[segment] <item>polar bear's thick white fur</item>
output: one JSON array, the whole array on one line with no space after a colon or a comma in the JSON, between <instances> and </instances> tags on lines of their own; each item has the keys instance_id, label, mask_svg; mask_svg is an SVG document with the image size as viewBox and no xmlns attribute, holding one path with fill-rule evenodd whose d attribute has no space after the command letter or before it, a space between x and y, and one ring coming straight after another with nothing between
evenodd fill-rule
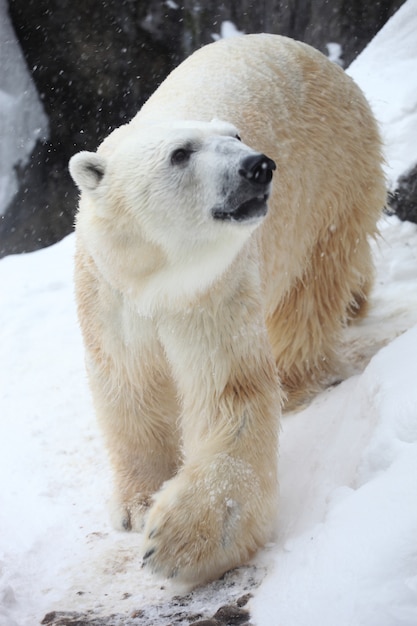
<instances>
[{"instance_id":1,"label":"polar bear's thick white fur","mask_svg":"<svg viewBox=\"0 0 417 626\"><path fill-rule=\"evenodd\" d=\"M340 372L338 341L344 324L364 311L373 276L369 240L374 234L386 195L377 125L361 92L343 71L309 46L274 35L252 35L221 41L201 49L174 70L131 122L112 133L94 153L82 152L71 159L70 170L82 193L77 221L76 289L90 381L98 417L104 431L115 474L114 522L118 528L144 531L144 563L157 573L193 583L205 582L244 562L270 538L277 502L277 437L282 399L292 407Z\"/></svg>"}]
</instances>

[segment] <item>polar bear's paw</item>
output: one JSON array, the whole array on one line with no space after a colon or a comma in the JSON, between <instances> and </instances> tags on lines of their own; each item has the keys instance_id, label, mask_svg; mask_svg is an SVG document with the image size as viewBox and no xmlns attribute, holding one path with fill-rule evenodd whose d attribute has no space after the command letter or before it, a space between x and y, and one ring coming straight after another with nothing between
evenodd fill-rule
<instances>
[{"instance_id":1,"label":"polar bear's paw","mask_svg":"<svg viewBox=\"0 0 417 626\"><path fill-rule=\"evenodd\" d=\"M112 524L115 529L123 531L127 531L142 532L145 524L145 519L152 501L152 496L144 494L138 494L128 500L121 501L118 497L114 497L111 503L111 507L110 511Z\"/></svg>"},{"instance_id":2,"label":"polar bear's paw","mask_svg":"<svg viewBox=\"0 0 417 626\"><path fill-rule=\"evenodd\" d=\"M226 571L243 563L266 541L265 522L259 500L259 490L254 503L253 496L257 481L249 467L240 461L236 461L241 465L242 473L224 472L226 463L218 472L212 466L205 469L185 469L167 483L154 498L154 502L146 521L143 565L156 574L169 578L175 577L182 582L195 584L209 581L219 577Z\"/></svg>"}]
</instances>

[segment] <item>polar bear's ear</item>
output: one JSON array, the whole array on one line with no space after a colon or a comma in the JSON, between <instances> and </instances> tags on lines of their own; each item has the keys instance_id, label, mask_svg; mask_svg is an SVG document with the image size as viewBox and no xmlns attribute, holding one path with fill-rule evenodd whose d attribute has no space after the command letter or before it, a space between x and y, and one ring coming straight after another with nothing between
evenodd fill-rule
<instances>
[{"instance_id":1,"label":"polar bear's ear","mask_svg":"<svg viewBox=\"0 0 417 626\"><path fill-rule=\"evenodd\" d=\"M92 191L96 189L104 176L106 163L105 159L95 153L86 151L82 151L71 158L69 164L69 171L74 181L81 191Z\"/></svg>"}]
</instances>

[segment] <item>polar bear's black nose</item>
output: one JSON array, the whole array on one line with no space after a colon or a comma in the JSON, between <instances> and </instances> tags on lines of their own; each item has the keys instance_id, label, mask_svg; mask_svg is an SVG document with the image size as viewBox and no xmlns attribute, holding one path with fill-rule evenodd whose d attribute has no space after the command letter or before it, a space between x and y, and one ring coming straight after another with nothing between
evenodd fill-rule
<instances>
[{"instance_id":1,"label":"polar bear's black nose","mask_svg":"<svg viewBox=\"0 0 417 626\"><path fill-rule=\"evenodd\" d=\"M241 164L241 168L239 170L239 175L256 184L262 184L264 185L270 183L272 179L273 172L276 168L275 162L263 154L256 154L244 158Z\"/></svg>"}]
</instances>

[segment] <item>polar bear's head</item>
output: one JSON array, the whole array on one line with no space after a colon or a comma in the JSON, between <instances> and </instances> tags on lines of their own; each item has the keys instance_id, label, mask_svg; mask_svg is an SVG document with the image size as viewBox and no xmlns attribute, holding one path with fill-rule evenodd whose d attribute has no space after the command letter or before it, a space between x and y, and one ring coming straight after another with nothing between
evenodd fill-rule
<instances>
[{"instance_id":1,"label":"polar bear's head","mask_svg":"<svg viewBox=\"0 0 417 626\"><path fill-rule=\"evenodd\" d=\"M203 276L216 275L228 266L241 247L266 214L272 176L276 164L268 157L253 150L239 140L237 129L229 124L216 121L209 123L188 121L143 126L130 129L128 125L115 141L110 138L103 143L97 153L81 152L70 160L70 173L82 192L78 224L84 224L89 231L88 240L96 243L95 258L102 248L111 257L114 250L114 239L125 242L125 254L134 252L134 259L138 262L137 269L149 263L140 261L140 250L149 258L149 249L153 245L165 259L165 266L182 272L182 280L186 282L186 273L200 274L201 287L206 281Z\"/></svg>"}]
</instances>

